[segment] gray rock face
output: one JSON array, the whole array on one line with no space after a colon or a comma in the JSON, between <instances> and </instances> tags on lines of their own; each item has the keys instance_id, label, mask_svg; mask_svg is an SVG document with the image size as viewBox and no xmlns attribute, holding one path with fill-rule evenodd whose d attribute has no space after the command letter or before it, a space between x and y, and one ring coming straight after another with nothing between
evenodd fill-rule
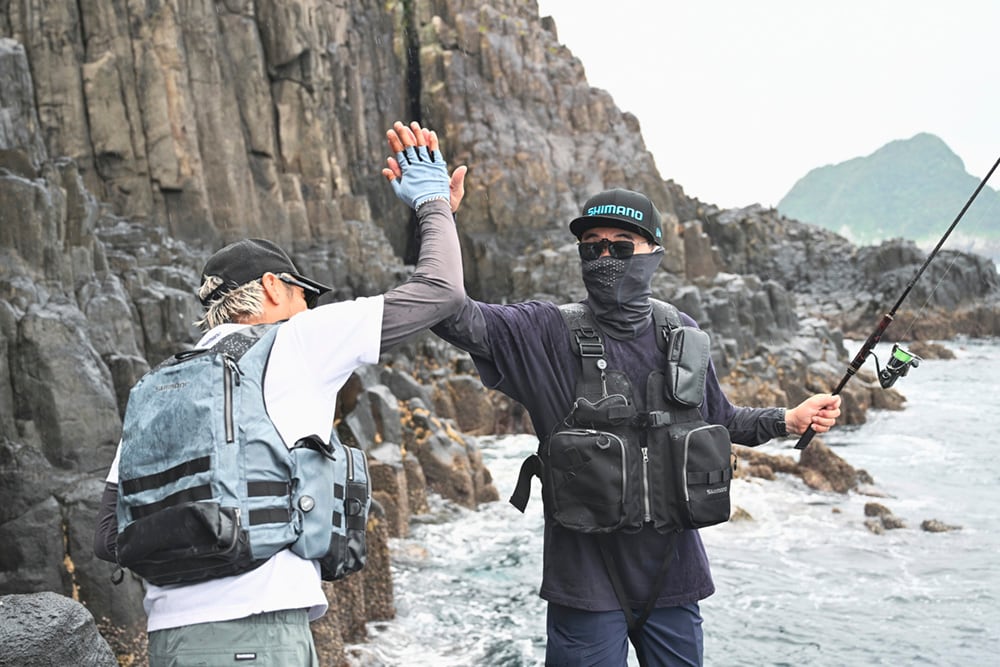
<instances>
[{"instance_id":1,"label":"gray rock face","mask_svg":"<svg viewBox=\"0 0 1000 667\"><path fill-rule=\"evenodd\" d=\"M29 171L47 160L47 152L39 128L39 118L35 108L33 84L30 72L25 66L26 58L23 44L4 35L0 40L0 107L5 112L0 115L0 149L4 152L12 148L19 148L18 155L3 155L3 167L15 171Z\"/></svg>"}]
</instances>

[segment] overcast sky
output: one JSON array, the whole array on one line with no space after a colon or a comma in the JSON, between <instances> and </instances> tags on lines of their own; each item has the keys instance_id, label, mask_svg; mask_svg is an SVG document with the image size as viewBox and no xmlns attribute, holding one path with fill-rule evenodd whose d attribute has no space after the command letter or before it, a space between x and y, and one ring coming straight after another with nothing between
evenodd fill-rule
<instances>
[{"instance_id":1,"label":"overcast sky","mask_svg":"<svg viewBox=\"0 0 1000 667\"><path fill-rule=\"evenodd\" d=\"M677 181L689 195L725 208L760 203L772 207L812 168L871 154L886 143L927 131L938 136L962 159L969 173L982 179L1000 154L1000 0L753 0L538 0L540 15L554 17L559 38L583 63L590 85L610 91L618 107L639 117L645 141L663 177ZM996 174L988 185L1000 190Z\"/></svg>"}]
</instances>

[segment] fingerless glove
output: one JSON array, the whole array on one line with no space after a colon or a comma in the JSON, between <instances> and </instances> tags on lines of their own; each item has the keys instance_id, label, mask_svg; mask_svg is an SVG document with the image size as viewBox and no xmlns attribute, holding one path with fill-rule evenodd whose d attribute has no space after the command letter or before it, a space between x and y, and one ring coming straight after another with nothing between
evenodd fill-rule
<instances>
[{"instance_id":1,"label":"fingerless glove","mask_svg":"<svg viewBox=\"0 0 1000 667\"><path fill-rule=\"evenodd\" d=\"M401 177L391 182L396 195L412 209L417 210L422 204L435 199L450 200L450 183L446 164L439 151L432 152L425 146L409 146L395 155L402 173Z\"/></svg>"}]
</instances>

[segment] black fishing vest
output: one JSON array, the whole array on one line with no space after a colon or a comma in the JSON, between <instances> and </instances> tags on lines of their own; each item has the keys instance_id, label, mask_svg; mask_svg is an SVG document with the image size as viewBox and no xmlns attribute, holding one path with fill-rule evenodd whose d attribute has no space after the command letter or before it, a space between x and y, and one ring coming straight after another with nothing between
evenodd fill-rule
<instances>
[{"instance_id":1,"label":"black fishing vest","mask_svg":"<svg viewBox=\"0 0 1000 667\"><path fill-rule=\"evenodd\" d=\"M645 411L637 411L633 386L624 372L608 368L602 335L589 308L580 302L559 307L582 365L574 403L567 417L540 441L538 453L525 461L511 503L523 511L530 493L530 476L541 478L546 514L567 529L590 533L638 530L648 523L662 533L708 526L730 519L730 483L733 471L729 433L725 427L706 423L699 410L704 398L710 351L708 334L697 328L682 326L678 310L669 304L651 299L658 346L664 354L663 368L650 371L645 384Z\"/></svg>"}]
</instances>

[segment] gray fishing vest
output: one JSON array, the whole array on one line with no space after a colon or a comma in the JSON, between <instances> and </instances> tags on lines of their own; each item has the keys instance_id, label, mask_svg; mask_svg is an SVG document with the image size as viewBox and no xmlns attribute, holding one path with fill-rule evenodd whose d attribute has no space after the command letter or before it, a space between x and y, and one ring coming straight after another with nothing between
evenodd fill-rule
<instances>
[{"instance_id":1,"label":"gray fishing vest","mask_svg":"<svg viewBox=\"0 0 1000 667\"><path fill-rule=\"evenodd\" d=\"M119 563L156 585L194 582L252 571L284 547L306 559L319 560L324 580L338 579L362 568L366 559L365 532L371 496L366 457L360 449L343 445L333 430L327 443L315 435L287 447L269 418L264 404L263 381L270 351L280 325L256 325L227 336L210 349L179 353L145 375L131 390L124 421L119 463L117 552Z\"/></svg>"}]
</instances>

